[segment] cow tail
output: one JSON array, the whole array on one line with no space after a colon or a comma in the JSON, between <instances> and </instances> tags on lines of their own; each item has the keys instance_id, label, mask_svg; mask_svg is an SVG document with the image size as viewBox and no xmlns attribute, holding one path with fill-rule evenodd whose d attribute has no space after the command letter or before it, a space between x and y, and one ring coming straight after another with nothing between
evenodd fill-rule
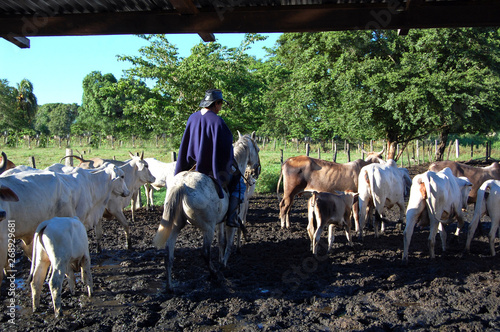
<instances>
[{"instance_id":1,"label":"cow tail","mask_svg":"<svg viewBox=\"0 0 500 332\"><path fill-rule=\"evenodd\" d=\"M32 280L34 275L36 261L37 259L36 255L38 251L38 246L41 245L43 249L43 243L41 238L46 227L47 227L48 223L45 221L38 227L37 231L34 236L31 263L30 273L27 280L27 283L31 283Z\"/></svg>"},{"instance_id":2,"label":"cow tail","mask_svg":"<svg viewBox=\"0 0 500 332\"><path fill-rule=\"evenodd\" d=\"M277 186L276 192L278 200L279 201L281 201L281 199L279 195L279 191L280 185L283 175L283 169L285 164L284 163L281 167L280 171L280 175Z\"/></svg>"},{"instance_id":3,"label":"cow tail","mask_svg":"<svg viewBox=\"0 0 500 332\"><path fill-rule=\"evenodd\" d=\"M310 201L310 205L313 209L314 208L316 204L318 199L317 194L319 194L315 191L313 191L312 194Z\"/></svg>"},{"instance_id":4,"label":"cow tail","mask_svg":"<svg viewBox=\"0 0 500 332\"><path fill-rule=\"evenodd\" d=\"M477 198L473 216L469 226L470 229L472 227L471 226L476 224L475 228L481 217L481 211L483 211L483 207L486 203L485 202L485 195L488 188L493 181L494 180L486 180L481 186L478 190L477 193Z\"/></svg>"},{"instance_id":5,"label":"cow tail","mask_svg":"<svg viewBox=\"0 0 500 332\"><path fill-rule=\"evenodd\" d=\"M430 213L434 216L437 221L441 223L443 222L440 217L441 216L437 216L435 209L435 205L431 204L430 197L431 199L431 193L430 178L426 172L425 176L426 175L424 179L425 197L423 197L425 200ZM422 185L421 187L421 194L424 195Z\"/></svg>"},{"instance_id":6,"label":"cow tail","mask_svg":"<svg viewBox=\"0 0 500 332\"><path fill-rule=\"evenodd\" d=\"M156 248L160 249L164 248L167 241L169 237L172 228L171 224L175 222L181 215L182 209L183 199L185 195L185 185L181 183L173 187L169 188L167 197L165 199L164 210L162 218L157 232L153 240L153 244Z\"/></svg>"}]
</instances>

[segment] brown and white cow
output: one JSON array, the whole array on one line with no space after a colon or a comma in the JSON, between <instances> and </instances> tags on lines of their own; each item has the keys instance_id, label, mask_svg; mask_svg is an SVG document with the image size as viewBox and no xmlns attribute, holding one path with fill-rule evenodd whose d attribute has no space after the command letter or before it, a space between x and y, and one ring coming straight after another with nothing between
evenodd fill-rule
<instances>
[{"instance_id":1,"label":"brown and white cow","mask_svg":"<svg viewBox=\"0 0 500 332\"><path fill-rule=\"evenodd\" d=\"M309 237L311 241L311 249L313 254L317 256L317 248L323 228L328 224L328 252L330 252L334 240L333 225L344 226L347 239L350 245L352 245L351 236L351 214L354 198L358 193L348 193L338 192L334 193L318 192L314 191L308 202L308 224L307 229Z\"/></svg>"},{"instance_id":2,"label":"brown and white cow","mask_svg":"<svg viewBox=\"0 0 500 332\"><path fill-rule=\"evenodd\" d=\"M284 193L283 198L280 203L280 212L281 228L290 227L289 217L289 213L295 196L301 192L308 191L328 192L332 193L336 191L347 191L358 192L358 178L361 168L374 162L383 163L382 155L386 147L380 152L370 152L365 160L360 159L350 162L342 164L308 157L309 156L300 156L288 158L282 166L277 188L278 193L281 180L283 177L283 189ZM354 206L354 217L357 224L357 203Z\"/></svg>"},{"instance_id":3,"label":"brown and white cow","mask_svg":"<svg viewBox=\"0 0 500 332\"><path fill-rule=\"evenodd\" d=\"M452 161L440 161L432 163L429 167L429 170L437 172L447 167L451 169L454 176L459 177L467 177L472 184L472 188L468 198L468 204L476 203L477 198L477 192L480 186L487 180L491 179L496 180L500 180L500 166L498 162L493 162L490 166L484 167L476 167Z\"/></svg>"},{"instance_id":4,"label":"brown and white cow","mask_svg":"<svg viewBox=\"0 0 500 332\"><path fill-rule=\"evenodd\" d=\"M458 222L456 236L462 227L465 221L462 211L467 208L467 198L471 189L472 185L465 177L455 177L448 167L439 172L428 171L424 173L416 175L412 181L410 196L406 213L406 226L403 234L404 242L403 263L407 265L409 247L414 228L418 221L423 226L420 219L422 215L426 215L430 224L430 230L428 240L431 260L435 258L435 237L439 229L442 246L442 250L446 251L446 233L444 226L449 224L456 219Z\"/></svg>"}]
</instances>

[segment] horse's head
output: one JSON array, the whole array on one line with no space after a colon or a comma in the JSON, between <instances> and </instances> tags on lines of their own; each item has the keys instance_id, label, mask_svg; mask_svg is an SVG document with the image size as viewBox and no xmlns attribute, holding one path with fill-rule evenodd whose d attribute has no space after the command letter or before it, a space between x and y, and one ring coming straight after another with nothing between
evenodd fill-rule
<instances>
[{"instance_id":1,"label":"horse's head","mask_svg":"<svg viewBox=\"0 0 500 332\"><path fill-rule=\"evenodd\" d=\"M244 171L245 167L256 180L260 174L261 170L260 160L259 153L260 150L256 142L255 135L255 131L250 135L243 135L238 131L239 138L235 145L235 158L239 165L242 162L246 163L242 166ZM241 160L245 158L247 160ZM242 152L245 151L245 153Z\"/></svg>"}]
</instances>

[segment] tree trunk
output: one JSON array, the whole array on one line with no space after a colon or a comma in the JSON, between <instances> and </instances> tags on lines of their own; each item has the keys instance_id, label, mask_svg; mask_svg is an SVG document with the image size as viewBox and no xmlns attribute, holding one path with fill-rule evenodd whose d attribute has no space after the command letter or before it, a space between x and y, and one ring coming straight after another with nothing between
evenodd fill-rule
<instances>
[{"instance_id":1,"label":"tree trunk","mask_svg":"<svg viewBox=\"0 0 500 332\"><path fill-rule=\"evenodd\" d=\"M389 138L387 141L387 160L392 159L396 161L397 161L396 153L397 147L397 142L395 141L391 141Z\"/></svg>"},{"instance_id":2,"label":"tree trunk","mask_svg":"<svg viewBox=\"0 0 500 332\"><path fill-rule=\"evenodd\" d=\"M444 152L445 154L446 145L449 133L447 130L442 130L444 131L440 132L440 142L437 149L436 154L436 161L441 161L443 160Z\"/></svg>"}]
</instances>

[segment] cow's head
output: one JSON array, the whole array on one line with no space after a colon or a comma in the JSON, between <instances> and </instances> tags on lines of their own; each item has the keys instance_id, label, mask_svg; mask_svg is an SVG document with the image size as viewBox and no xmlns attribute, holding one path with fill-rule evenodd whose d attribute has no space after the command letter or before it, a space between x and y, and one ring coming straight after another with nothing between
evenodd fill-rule
<instances>
[{"instance_id":1,"label":"cow's head","mask_svg":"<svg viewBox=\"0 0 500 332\"><path fill-rule=\"evenodd\" d=\"M362 149L363 154L367 154L367 156L365 159L366 162L371 163L379 163L384 164L384 161L382 157L385 150L385 145L382 150L379 152L366 152L366 151Z\"/></svg>"},{"instance_id":2,"label":"cow's head","mask_svg":"<svg viewBox=\"0 0 500 332\"><path fill-rule=\"evenodd\" d=\"M8 201L15 202L20 201L18 197L11 189L7 187L2 185L1 187L0 185L0 200L3 201ZM0 221L3 221L7 216L7 214L5 210L0 207Z\"/></svg>"},{"instance_id":3,"label":"cow's head","mask_svg":"<svg viewBox=\"0 0 500 332\"><path fill-rule=\"evenodd\" d=\"M105 172L110 175L112 183L112 193L117 196L126 197L130 195L130 191L127 186L125 182L125 175L122 169L118 168L113 164L109 163L105 168Z\"/></svg>"},{"instance_id":4,"label":"cow's head","mask_svg":"<svg viewBox=\"0 0 500 332\"><path fill-rule=\"evenodd\" d=\"M142 152L140 156L138 153L134 156L130 151L129 153L130 158L131 156L131 165L137 170L137 174L138 178L136 180L141 182L141 184L147 183L151 183L155 182L155 177L150 173L149 168L148 164L146 160L144 160L144 152Z\"/></svg>"}]
</instances>

